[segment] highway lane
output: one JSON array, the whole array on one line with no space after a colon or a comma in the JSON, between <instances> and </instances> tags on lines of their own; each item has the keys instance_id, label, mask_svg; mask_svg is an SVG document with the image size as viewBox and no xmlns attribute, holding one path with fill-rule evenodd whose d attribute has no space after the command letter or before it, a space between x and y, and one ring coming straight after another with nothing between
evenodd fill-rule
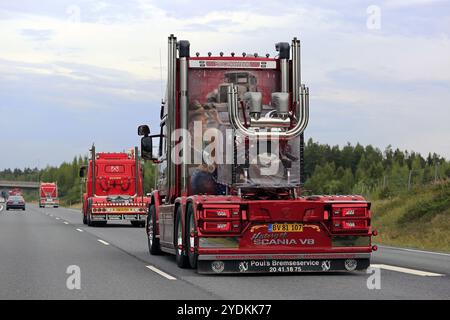
<instances>
[{"instance_id":1,"label":"highway lane","mask_svg":"<svg viewBox=\"0 0 450 320\"><path fill-rule=\"evenodd\" d=\"M198 275L195 271L179 269L170 255L158 256L149 256L144 228L134 228L127 224L118 222L104 227L88 227L82 224L80 211L61 208L57 209L49 208L41 209L29 206L26 215L8 213L6 217L0 214L0 255L2 261L0 265L0 298L9 297L11 293L19 290L13 297L27 298L31 297L46 298L58 295L62 298L138 298L201 299L207 298L220 299L450 299L450 256L382 247L374 254L373 263L384 267L380 271L380 289L368 289L367 280L370 275L363 272L277 275ZM69 262L75 264L83 264L82 271L89 269L89 280L82 278L82 289L75 293L66 289L64 280L67 276L64 268ZM34 282L46 283L50 293L45 294L39 291L25 290L28 286L35 287ZM54 267L45 269L45 263L36 264L33 252L38 252L44 261L53 261ZM8 276L4 280L5 270L11 275L24 273L27 281L12 281ZM442 274L442 276L424 276L413 274L416 270ZM399 267L414 269L412 274L400 268L401 272L385 269ZM20 245L10 246L15 249L5 249L4 242L11 243L17 240ZM11 259L4 266L3 261L4 251L9 252ZM8 283L9 291L4 293L4 283ZM97 285L105 289L105 281L110 291L103 291ZM15 273L14 266L20 262L21 266ZM28 249L26 243L30 243L34 250ZM146 268L151 266L162 273ZM59 281L50 279L56 274ZM166 277L172 277L177 280L170 280ZM85 279L88 283L83 287ZM108 244L100 243L99 239ZM29 266L30 260L34 267Z\"/></svg>"},{"instance_id":2,"label":"highway lane","mask_svg":"<svg viewBox=\"0 0 450 320\"><path fill-rule=\"evenodd\" d=\"M203 299L209 299L215 297L207 292L182 281L171 281L146 268L146 264L132 257L123 251L111 245L104 245L94 234L79 232L69 223L61 218L46 216L44 211L29 205L26 211L7 211L3 210L0 214L0 299L153 299L158 298L168 299L173 298L188 299L193 295ZM68 266L77 265L80 269L80 290L69 290L66 285L67 280L70 275L66 273Z\"/></svg>"}]
</instances>

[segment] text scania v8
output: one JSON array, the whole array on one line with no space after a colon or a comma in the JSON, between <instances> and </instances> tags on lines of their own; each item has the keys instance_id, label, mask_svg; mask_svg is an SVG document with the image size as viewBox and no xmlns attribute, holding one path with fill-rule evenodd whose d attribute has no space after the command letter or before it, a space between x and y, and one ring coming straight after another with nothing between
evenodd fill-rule
<instances>
[{"instance_id":1,"label":"text scania v8","mask_svg":"<svg viewBox=\"0 0 450 320\"><path fill-rule=\"evenodd\" d=\"M39 208L43 208L47 206L51 206L58 209L59 205L58 190L57 183L45 183L41 182L39 188Z\"/></svg>"},{"instance_id":2,"label":"text scania v8","mask_svg":"<svg viewBox=\"0 0 450 320\"><path fill-rule=\"evenodd\" d=\"M220 56L190 56L190 45L188 41L178 41L172 34L168 39L168 75L166 96L161 107L160 133L150 135L149 126L143 125L138 128L143 158L157 163L157 187L152 193L146 227L150 254L157 254L162 251L175 254L178 266L196 268L199 273L341 271L365 270L370 264L371 251L378 249L371 242L371 236L376 234L371 225L370 204L363 197L355 195L301 196L303 173L303 133L309 120L309 89L301 83L300 41L294 38L291 43L276 43L277 56L242 55ZM158 155L153 154L153 139L159 139Z\"/></svg>"},{"instance_id":3,"label":"text scania v8","mask_svg":"<svg viewBox=\"0 0 450 320\"><path fill-rule=\"evenodd\" d=\"M144 227L147 213L149 198L144 196L143 192L141 167L136 148L127 153L96 153L94 145L91 150L91 155L88 166L80 168L80 177L86 177L86 189L82 199L82 204L83 223L90 226L103 225L112 220L123 220L130 221L133 226Z\"/></svg>"}]
</instances>

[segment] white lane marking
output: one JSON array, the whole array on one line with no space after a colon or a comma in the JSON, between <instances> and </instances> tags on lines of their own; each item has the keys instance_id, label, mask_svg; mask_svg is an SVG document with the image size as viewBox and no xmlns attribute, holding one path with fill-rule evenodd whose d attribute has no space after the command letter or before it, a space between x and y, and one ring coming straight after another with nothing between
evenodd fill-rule
<instances>
[{"instance_id":1,"label":"white lane marking","mask_svg":"<svg viewBox=\"0 0 450 320\"><path fill-rule=\"evenodd\" d=\"M109 243L103 240L99 239L97 239L99 242L105 245L109 245Z\"/></svg>"},{"instance_id":2,"label":"white lane marking","mask_svg":"<svg viewBox=\"0 0 450 320\"><path fill-rule=\"evenodd\" d=\"M83 230L78 228L76 230L80 232L83 232Z\"/></svg>"},{"instance_id":3,"label":"white lane marking","mask_svg":"<svg viewBox=\"0 0 450 320\"><path fill-rule=\"evenodd\" d=\"M56 217L56 220L60 220L60 218L58 217Z\"/></svg>"},{"instance_id":4,"label":"white lane marking","mask_svg":"<svg viewBox=\"0 0 450 320\"><path fill-rule=\"evenodd\" d=\"M64 224L68 225L70 223L65 221L64 220Z\"/></svg>"},{"instance_id":5,"label":"white lane marking","mask_svg":"<svg viewBox=\"0 0 450 320\"><path fill-rule=\"evenodd\" d=\"M399 272L416 275L421 276L443 276L443 274L434 273L430 272L412 269L395 266L388 265L382 264L371 264L371 267L376 268Z\"/></svg>"},{"instance_id":6,"label":"white lane marking","mask_svg":"<svg viewBox=\"0 0 450 320\"><path fill-rule=\"evenodd\" d=\"M164 277L169 280L176 280L176 278L155 267L151 265L148 265L147 268L160 275Z\"/></svg>"},{"instance_id":7,"label":"white lane marking","mask_svg":"<svg viewBox=\"0 0 450 320\"><path fill-rule=\"evenodd\" d=\"M386 246L378 245L379 248L383 248L397 250L412 252L422 253L426 254L430 254L446 256L450 256L450 254L438 252L429 251L414 249L403 248L397 247Z\"/></svg>"},{"instance_id":8,"label":"white lane marking","mask_svg":"<svg viewBox=\"0 0 450 320\"><path fill-rule=\"evenodd\" d=\"M0 205L0 211L2 211L4 207L2 206L4 205Z\"/></svg>"}]
</instances>

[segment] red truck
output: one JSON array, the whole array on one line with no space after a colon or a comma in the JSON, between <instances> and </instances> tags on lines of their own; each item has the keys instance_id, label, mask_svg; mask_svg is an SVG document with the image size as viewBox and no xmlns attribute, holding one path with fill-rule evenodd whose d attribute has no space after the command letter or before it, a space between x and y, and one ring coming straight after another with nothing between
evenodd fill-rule
<instances>
[{"instance_id":1,"label":"red truck","mask_svg":"<svg viewBox=\"0 0 450 320\"><path fill-rule=\"evenodd\" d=\"M10 197L11 196L21 196L22 194L22 190L19 188L14 188L8 191Z\"/></svg>"},{"instance_id":2,"label":"red truck","mask_svg":"<svg viewBox=\"0 0 450 320\"><path fill-rule=\"evenodd\" d=\"M157 164L157 188L152 193L146 227L150 254L173 253L180 268L196 268L199 273L241 273L264 272L283 273L317 271L322 272L364 270L370 265L371 252L378 249L371 241L376 232L371 225L370 203L358 195L327 195L303 196L304 132L309 120L309 89L301 83L300 41L294 38L291 44L284 42L276 44L277 56L273 58L267 54L263 58L257 54L237 56L233 53L229 56L220 55L190 56L190 44L171 35L168 39L168 74L166 98L161 107L159 132L151 135L148 125L139 125L138 132L141 137L142 157ZM158 154L153 153L153 139L159 139Z\"/></svg>"},{"instance_id":3,"label":"red truck","mask_svg":"<svg viewBox=\"0 0 450 320\"><path fill-rule=\"evenodd\" d=\"M39 195L40 193L39 202L39 207L41 208L45 208L46 206L50 206L56 208L60 207L59 206L58 189L56 182L48 183L41 182L39 186Z\"/></svg>"},{"instance_id":4,"label":"red truck","mask_svg":"<svg viewBox=\"0 0 450 320\"><path fill-rule=\"evenodd\" d=\"M130 221L133 226L140 227L145 227L149 198L144 196L143 191L141 166L138 155L138 149L136 148L128 152L114 153L96 153L94 145L91 150L91 155L88 166L80 167L80 177L86 178L86 188L82 200L82 211L83 223L91 226L106 225L108 221L121 220Z\"/></svg>"}]
</instances>

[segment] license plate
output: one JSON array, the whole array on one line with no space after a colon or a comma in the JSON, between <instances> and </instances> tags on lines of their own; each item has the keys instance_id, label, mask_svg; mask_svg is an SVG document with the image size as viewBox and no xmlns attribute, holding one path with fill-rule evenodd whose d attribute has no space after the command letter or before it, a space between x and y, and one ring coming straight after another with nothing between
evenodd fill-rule
<instances>
[{"instance_id":1,"label":"license plate","mask_svg":"<svg viewBox=\"0 0 450 320\"><path fill-rule=\"evenodd\" d=\"M297 223L282 223L284 224L278 223L274 223L276 224L269 224L269 229L268 227L269 232L277 233L278 232L303 232L303 224Z\"/></svg>"},{"instance_id":2,"label":"license plate","mask_svg":"<svg viewBox=\"0 0 450 320\"><path fill-rule=\"evenodd\" d=\"M121 216L119 215L108 215L108 219L111 220L120 220L121 218Z\"/></svg>"},{"instance_id":3,"label":"license plate","mask_svg":"<svg viewBox=\"0 0 450 320\"><path fill-rule=\"evenodd\" d=\"M114 211L119 212L125 212L130 211L130 208L122 207L124 208L114 208Z\"/></svg>"}]
</instances>

